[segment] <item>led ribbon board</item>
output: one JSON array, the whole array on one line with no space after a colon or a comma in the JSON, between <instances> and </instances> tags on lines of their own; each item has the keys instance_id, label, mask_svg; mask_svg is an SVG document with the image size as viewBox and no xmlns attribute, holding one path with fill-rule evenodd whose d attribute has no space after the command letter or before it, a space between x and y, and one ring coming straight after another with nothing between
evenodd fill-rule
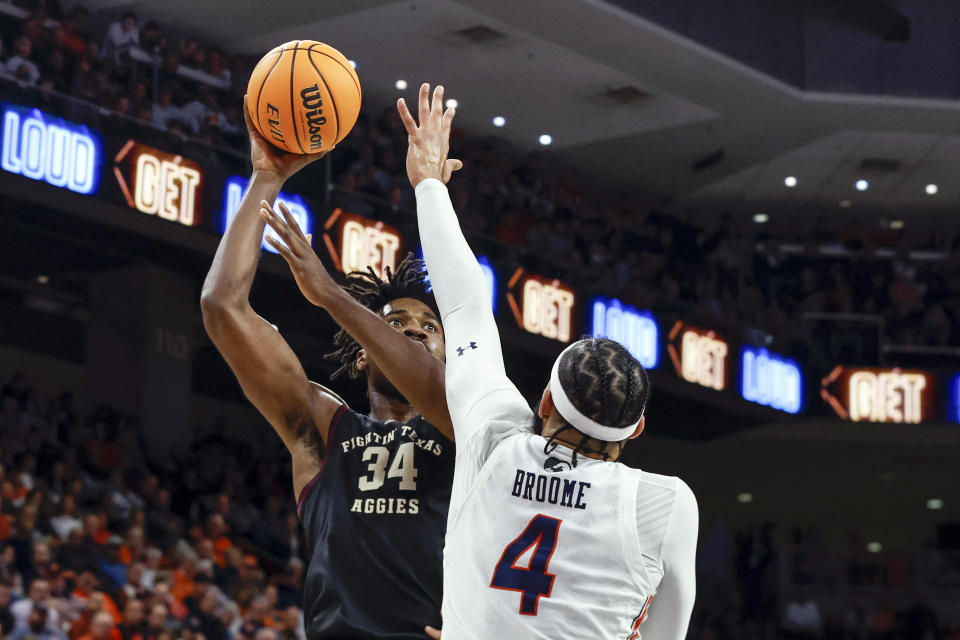
<instances>
[{"instance_id":1,"label":"led ribbon board","mask_svg":"<svg viewBox=\"0 0 960 640\"><path fill-rule=\"evenodd\" d=\"M495 315L497 308L497 278L496 271L487 257L482 255L477 255L476 257L482 273L489 295L491 302L491 309ZM422 247L417 249L415 256L419 259L424 260ZM429 274L427 274L426 279L428 292L432 291L432 287Z\"/></svg>"},{"instance_id":2,"label":"led ribbon board","mask_svg":"<svg viewBox=\"0 0 960 640\"><path fill-rule=\"evenodd\" d=\"M225 232L227 227L235 216L249 182L247 178L232 175L226 182L223 195L223 214L221 231ZM313 232L313 216L309 208L299 195L287 193L280 191L273 204L274 210L283 217L278 207L281 202L286 205L292 216L305 235ZM261 242L261 248L272 253L278 253L276 249L265 240L268 236L280 241L275 231L269 225L265 228L263 238Z\"/></svg>"},{"instance_id":3,"label":"led ribbon board","mask_svg":"<svg viewBox=\"0 0 960 640\"><path fill-rule=\"evenodd\" d=\"M793 359L768 351L763 348L746 346L741 349L740 378L740 388L742 397L746 400L794 414L801 410L803 402L803 376L800 367Z\"/></svg>"},{"instance_id":4,"label":"led ribbon board","mask_svg":"<svg viewBox=\"0 0 960 640\"><path fill-rule=\"evenodd\" d=\"M2 154L0 158L0 167L6 171L82 194L93 194L99 185L100 168L102 164L102 148L99 135L84 126L45 113L39 109L22 107L5 103L0 106L2 110Z\"/></svg>"},{"instance_id":5,"label":"led ribbon board","mask_svg":"<svg viewBox=\"0 0 960 640\"><path fill-rule=\"evenodd\" d=\"M483 274L486 284L488 288L491 302L491 309L495 315L497 308L497 279L496 272L487 257L482 256L477 256L477 260Z\"/></svg>"},{"instance_id":6,"label":"led ribbon board","mask_svg":"<svg viewBox=\"0 0 960 640\"><path fill-rule=\"evenodd\" d=\"M949 396L948 419L953 422L960 423L960 373L951 378L949 385Z\"/></svg>"},{"instance_id":7,"label":"led ribbon board","mask_svg":"<svg viewBox=\"0 0 960 640\"><path fill-rule=\"evenodd\" d=\"M895 368L849 368L838 366L821 382L821 395L841 418L853 421L915 424L934 417L935 379L924 371L912 371Z\"/></svg>"},{"instance_id":8,"label":"led ribbon board","mask_svg":"<svg viewBox=\"0 0 960 640\"><path fill-rule=\"evenodd\" d=\"M371 267L380 278L386 278L386 269L395 270L402 243L401 234L397 229L380 221L372 220L336 208L324 225L324 242L337 268L345 274L356 271L366 272Z\"/></svg>"},{"instance_id":9,"label":"led ribbon board","mask_svg":"<svg viewBox=\"0 0 960 640\"><path fill-rule=\"evenodd\" d=\"M575 303L575 294L573 290L558 280L545 278L535 275L524 275L523 268L517 268L508 285L507 298L518 325L527 332L565 343L571 340L573 310ZM520 293L520 303L517 302L516 292Z\"/></svg>"},{"instance_id":10,"label":"led ribbon board","mask_svg":"<svg viewBox=\"0 0 960 640\"><path fill-rule=\"evenodd\" d=\"M114 174L129 206L144 213L187 226L196 226L200 220L199 205L203 180L203 175L200 165L179 155L174 155L129 139L115 157Z\"/></svg>"},{"instance_id":11,"label":"led ribbon board","mask_svg":"<svg viewBox=\"0 0 960 640\"><path fill-rule=\"evenodd\" d=\"M668 336L667 348L677 374L686 381L720 391L727 387L727 378L729 354L729 347L727 341L711 331L685 325L677 320Z\"/></svg>"},{"instance_id":12,"label":"led ribbon board","mask_svg":"<svg viewBox=\"0 0 960 640\"><path fill-rule=\"evenodd\" d=\"M637 360L647 369L657 368L659 360L659 330L653 315L648 311L641 311L612 298L596 297L592 301L591 336L612 339L624 345Z\"/></svg>"}]
</instances>

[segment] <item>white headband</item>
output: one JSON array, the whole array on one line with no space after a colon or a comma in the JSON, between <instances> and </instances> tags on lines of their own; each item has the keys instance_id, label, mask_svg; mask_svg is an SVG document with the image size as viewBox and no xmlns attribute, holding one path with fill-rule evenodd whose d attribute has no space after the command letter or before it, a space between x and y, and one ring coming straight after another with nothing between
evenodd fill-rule
<instances>
[{"instance_id":1,"label":"white headband","mask_svg":"<svg viewBox=\"0 0 960 640\"><path fill-rule=\"evenodd\" d=\"M550 389L554 405L560 414L569 424L585 434L602 441L612 442L619 441L632 434L639 424L639 420L633 426L617 427L612 427L601 424L586 416L574 407L563 388L559 378L559 366L561 359L578 343L572 343L556 359L552 369L550 381Z\"/></svg>"}]
</instances>

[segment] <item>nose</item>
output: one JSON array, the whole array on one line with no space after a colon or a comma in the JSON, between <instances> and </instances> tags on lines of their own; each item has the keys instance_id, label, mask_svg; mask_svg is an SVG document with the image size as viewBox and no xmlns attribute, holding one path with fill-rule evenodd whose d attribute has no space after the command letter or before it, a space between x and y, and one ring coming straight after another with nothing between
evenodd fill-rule
<instances>
[{"instance_id":1,"label":"nose","mask_svg":"<svg viewBox=\"0 0 960 640\"><path fill-rule=\"evenodd\" d=\"M412 339L424 341L427 336L425 332L421 330L414 328L405 328L403 334Z\"/></svg>"}]
</instances>

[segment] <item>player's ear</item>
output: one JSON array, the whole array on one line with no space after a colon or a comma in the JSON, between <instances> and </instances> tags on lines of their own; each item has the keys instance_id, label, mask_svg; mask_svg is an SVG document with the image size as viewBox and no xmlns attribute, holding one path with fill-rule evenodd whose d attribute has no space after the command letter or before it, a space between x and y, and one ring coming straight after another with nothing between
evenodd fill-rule
<instances>
[{"instance_id":1,"label":"player's ear","mask_svg":"<svg viewBox=\"0 0 960 640\"><path fill-rule=\"evenodd\" d=\"M628 439L634 439L641 435L645 427L646 417L647 416L643 415L640 420L638 425L632 435L629 436Z\"/></svg>"},{"instance_id":2,"label":"player's ear","mask_svg":"<svg viewBox=\"0 0 960 640\"><path fill-rule=\"evenodd\" d=\"M367 355L365 349L360 348L357 353L356 362L355 366L357 370L361 372L366 370L367 366Z\"/></svg>"},{"instance_id":3,"label":"player's ear","mask_svg":"<svg viewBox=\"0 0 960 640\"><path fill-rule=\"evenodd\" d=\"M552 399L552 395L548 386L543 392L538 409L538 415L542 420L546 420L555 410L555 406Z\"/></svg>"}]
</instances>

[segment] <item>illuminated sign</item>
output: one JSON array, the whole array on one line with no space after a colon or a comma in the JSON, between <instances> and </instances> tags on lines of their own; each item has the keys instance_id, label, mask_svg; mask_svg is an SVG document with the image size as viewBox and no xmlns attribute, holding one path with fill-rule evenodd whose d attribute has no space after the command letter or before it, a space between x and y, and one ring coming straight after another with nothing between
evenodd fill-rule
<instances>
[{"instance_id":1,"label":"illuminated sign","mask_svg":"<svg viewBox=\"0 0 960 640\"><path fill-rule=\"evenodd\" d=\"M711 331L706 331L692 327L686 327L678 321L671 330L668 339L668 349L676 371L684 380L717 390L726 389L729 351L727 342ZM679 336L679 351L677 342Z\"/></svg>"},{"instance_id":2,"label":"illuminated sign","mask_svg":"<svg viewBox=\"0 0 960 640\"><path fill-rule=\"evenodd\" d=\"M160 218L187 226L195 226L199 221L198 205L203 179L203 175L199 165L179 155L175 155L129 140L115 157L114 173L129 206L149 215L155 215ZM124 176L129 174L129 182ZM134 186L131 193L130 182Z\"/></svg>"},{"instance_id":3,"label":"illuminated sign","mask_svg":"<svg viewBox=\"0 0 960 640\"><path fill-rule=\"evenodd\" d=\"M901 423L918 423L932 416L934 380L929 374L918 371L907 371L899 369L866 368L850 369L838 366L822 381L821 395L833 408L840 417L854 421Z\"/></svg>"},{"instance_id":4,"label":"illuminated sign","mask_svg":"<svg viewBox=\"0 0 960 640\"><path fill-rule=\"evenodd\" d=\"M401 236L398 230L380 221L374 221L336 208L324 225L324 241L337 268L344 273L350 273L356 271L366 272L371 267L379 277L385 278L387 269L395 269L401 246Z\"/></svg>"},{"instance_id":5,"label":"illuminated sign","mask_svg":"<svg viewBox=\"0 0 960 640\"><path fill-rule=\"evenodd\" d=\"M623 344L638 361L647 369L652 369L657 366L659 358L659 333L657 324L650 312L638 310L628 305L623 305L619 300L601 297L593 299L591 322L591 336L608 338Z\"/></svg>"},{"instance_id":6,"label":"illuminated sign","mask_svg":"<svg viewBox=\"0 0 960 640\"><path fill-rule=\"evenodd\" d=\"M496 283L497 279L495 270L488 259L484 256L477 256L477 260L483 274L490 296L492 312L496 313L497 305L497 290Z\"/></svg>"},{"instance_id":7,"label":"illuminated sign","mask_svg":"<svg viewBox=\"0 0 960 640\"><path fill-rule=\"evenodd\" d=\"M741 350L741 395L746 400L794 414L799 412L802 406L802 373L798 364L792 359L770 352L765 349L747 346Z\"/></svg>"},{"instance_id":8,"label":"illuminated sign","mask_svg":"<svg viewBox=\"0 0 960 640\"><path fill-rule=\"evenodd\" d=\"M227 227L235 216L248 184L248 179L238 176L233 176L227 179L223 194L224 208L224 213L221 231L225 232ZM313 218L309 208L300 196L280 191L274 203L274 209L280 214L278 206L281 202L285 205L305 235L312 233L313 225ZM276 249L266 241L266 237L272 237L276 240L280 240L275 231L267 224L261 244L261 248L272 253L278 253Z\"/></svg>"},{"instance_id":9,"label":"illuminated sign","mask_svg":"<svg viewBox=\"0 0 960 640\"><path fill-rule=\"evenodd\" d=\"M488 258L479 254L476 258L481 270L491 301L491 309L496 314L497 304L496 286L497 280L496 272ZM415 254L418 259L424 260L422 247L417 249ZM427 291L432 291L432 286L429 274L426 275Z\"/></svg>"},{"instance_id":10,"label":"illuminated sign","mask_svg":"<svg viewBox=\"0 0 960 640\"><path fill-rule=\"evenodd\" d=\"M0 166L6 171L83 194L92 194L98 186L102 151L99 137L85 126L73 123L47 114L39 110L3 104L2 154L0 158Z\"/></svg>"},{"instance_id":11,"label":"illuminated sign","mask_svg":"<svg viewBox=\"0 0 960 640\"><path fill-rule=\"evenodd\" d=\"M558 280L552 280L533 275L523 277L523 269L518 268L509 282L507 298L519 326L528 332L566 343L570 341L572 330L572 314L575 301L575 292ZM519 284L522 308L518 306L514 291Z\"/></svg>"},{"instance_id":12,"label":"illuminated sign","mask_svg":"<svg viewBox=\"0 0 960 640\"><path fill-rule=\"evenodd\" d=\"M952 422L960 423L960 374L956 374L950 381L949 386L949 394L950 402L948 412L949 413L948 417Z\"/></svg>"}]
</instances>

